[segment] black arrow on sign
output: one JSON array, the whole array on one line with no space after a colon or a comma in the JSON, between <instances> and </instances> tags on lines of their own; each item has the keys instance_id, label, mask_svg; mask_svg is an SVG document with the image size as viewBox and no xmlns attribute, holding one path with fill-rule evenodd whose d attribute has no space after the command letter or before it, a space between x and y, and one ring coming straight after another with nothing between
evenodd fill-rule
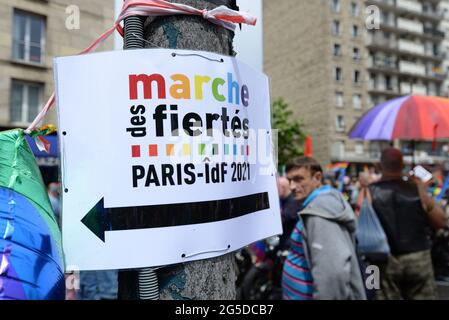
<instances>
[{"instance_id":1,"label":"black arrow on sign","mask_svg":"<svg viewBox=\"0 0 449 320\"><path fill-rule=\"evenodd\" d=\"M134 207L110 208L104 208L104 197L85 215L81 222L99 238L105 243L105 232L110 231L135 230L188 225L208 223L228 220L270 208L268 193L260 193L247 196L235 198L201 202Z\"/></svg>"}]
</instances>

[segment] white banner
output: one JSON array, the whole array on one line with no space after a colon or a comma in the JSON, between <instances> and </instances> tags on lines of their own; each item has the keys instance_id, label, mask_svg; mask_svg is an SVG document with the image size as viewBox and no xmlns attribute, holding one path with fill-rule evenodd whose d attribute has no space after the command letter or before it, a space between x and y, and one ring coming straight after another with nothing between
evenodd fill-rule
<instances>
[{"instance_id":1,"label":"white banner","mask_svg":"<svg viewBox=\"0 0 449 320\"><path fill-rule=\"evenodd\" d=\"M82 270L122 269L164 265L214 257L235 251L255 241L282 233L278 196L275 177L275 166L272 153L272 135L270 121L270 100L267 76L232 58L211 53L178 50L146 49L100 53L55 59L55 76L62 164L63 200L63 244L67 265Z\"/></svg>"}]
</instances>

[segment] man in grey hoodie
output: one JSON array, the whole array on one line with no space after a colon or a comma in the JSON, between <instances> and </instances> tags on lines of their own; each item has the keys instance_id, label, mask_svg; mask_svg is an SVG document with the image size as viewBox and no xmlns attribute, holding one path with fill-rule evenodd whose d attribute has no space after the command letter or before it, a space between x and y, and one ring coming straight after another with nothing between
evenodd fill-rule
<instances>
[{"instance_id":1,"label":"man in grey hoodie","mask_svg":"<svg viewBox=\"0 0 449 320\"><path fill-rule=\"evenodd\" d=\"M340 300L365 300L366 296L363 282L355 248L355 215L351 207L338 191L322 184L323 176L322 168L316 160L306 157L300 157L290 161L287 166L287 177L290 182L290 188L297 201L304 201L303 208L299 213L300 218L291 236L291 249L284 265L283 276L283 299L307 300L311 299Z\"/></svg>"}]
</instances>

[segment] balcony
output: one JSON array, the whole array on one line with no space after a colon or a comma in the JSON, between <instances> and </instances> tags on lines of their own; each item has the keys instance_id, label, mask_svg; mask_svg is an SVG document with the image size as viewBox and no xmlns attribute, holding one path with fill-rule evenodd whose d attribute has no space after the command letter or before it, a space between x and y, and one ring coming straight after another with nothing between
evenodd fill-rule
<instances>
[{"instance_id":1,"label":"balcony","mask_svg":"<svg viewBox=\"0 0 449 320\"><path fill-rule=\"evenodd\" d=\"M399 71L403 73L425 76L426 74L426 68L424 65L412 63L407 61L400 61L399 64Z\"/></svg>"},{"instance_id":2,"label":"balcony","mask_svg":"<svg viewBox=\"0 0 449 320\"><path fill-rule=\"evenodd\" d=\"M397 41L394 39L387 39L383 37L379 36L379 34L375 35L371 34L367 37L366 45L370 47L396 49L397 47Z\"/></svg>"},{"instance_id":3,"label":"balcony","mask_svg":"<svg viewBox=\"0 0 449 320\"><path fill-rule=\"evenodd\" d=\"M370 0L366 0L366 5L375 5L384 11L394 12L397 16L401 16L411 18L415 18L427 21L438 22L444 19L444 12L439 10L425 10L420 2L407 0Z\"/></svg>"},{"instance_id":4,"label":"balcony","mask_svg":"<svg viewBox=\"0 0 449 320\"><path fill-rule=\"evenodd\" d=\"M431 93L427 91L427 87L421 84L417 84L406 82L401 82L400 87L400 91L401 95L408 95L412 94L419 95L428 95Z\"/></svg>"},{"instance_id":5,"label":"balcony","mask_svg":"<svg viewBox=\"0 0 449 320\"><path fill-rule=\"evenodd\" d=\"M380 151L376 150L363 150L362 154L357 148L346 149L344 145L339 145L337 144L332 147L331 151L331 155L332 161L340 162L363 163L377 163L380 158Z\"/></svg>"},{"instance_id":6,"label":"balcony","mask_svg":"<svg viewBox=\"0 0 449 320\"><path fill-rule=\"evenodd\" d=\"M412 85L411 83L403 82L400 85L400 93L403 95L408 95L412 93Z\"/></svg>"},{"instance_id":7,"label":"balcony","mask_svg":"<svg viewBox=\"0 0 449 320\"><path fill-rule=\"evenodd\" d=\"M389 58L380 56L372 56L368 61L368 68L377 68L393 70L397 70L396 60L394 59Z\"/></svg>"},{"instance_id":8,"label":"balcony","mask_svg":"<svg viewBox=\"0 0 449 320\"><path fill-rule=\"evenodd\" d=\"M422 28L422 31L418 24L414 24L406 22L402 22L401 25L397 24L393 21L389 20L381 20L380 27L383 31L395 33L398 37L403 36L413 36L422 39L440 43L444 40L445 36L444 32L430 28ZM378 30L370 30L371 34Z\"/></svg>"},{"instance_id":9,"label":"balcony","mask_svg":"<svg viewBox=\"0 0 449 320\"><path fill-rule=\"evenodd\" d=\"M444 71L439 68L434 68L431 70L427 70L425 65L415 63L403 60L396 64L395 59L380 57L371 57L368 61L368 70L378 72L380 72L384 74L400 76L402 80L409 79L418 79L425 80L429 81L442 82L446 79L447 75Z\"/></svg>"},{"instance_id":10,"label":"balcony","mask_svg":"<svg viewBox=\"0 0 449 320\"><path fill-rule=\"evenodd\" d=\"M425 55L425 49L423 44L413 42L401 39L398 42L398 49L401 51L403 51L416 54L419 55Z\"/></svg>"},{"instance_id":11,"label":"balcony","mask_svg":"<svg viewBox=\"0 0 449 320\"><path fill-rule=\"evenodd\" d=\"M433 28L424 28L424 33L430 35L440 38L444 39L445 37L445 32L438 30L437 30Z\"/></svg>"},{"instance_id":12,"label":"balcony","mask_svg":"<svg viewBox=\"0 0 449 320\"><path fill-rule=\"evenodd\" d=\"M424 32L424 24L418 21L401 18L398 18L397 21L397 27L400 29L406 30L412 32L412 33L423 34Z\"/></svg>"},{"instance_id":13,"label":"balcony","mask_svg":"<svg viewBox=\"0 0 449 320\"><path fill-rule=\"evenodd\" d=\"M427 88L425 86L421 85L413 85L411 88L411 94L418 95L427 95Z\"/></svg>"},{"instance_id":14,"label":"balcony","mask_svg":"<svg viewBox=\"0 0 449 320\"><path fill-rule=\"evenodd\" d=\"M406 163L410 163L414 160L415 164L430 164L446 162L448 158L447 145L445 142L438 142L436 150L433 150L432 146L432 142L415 142L414 147L411 142L405 141L401 143L401 149L404 155L404 159Z\"/></svg>"},{"instance_id":15,"label":"balcony","mask_svg":"<svg viewBox=\"0 0 449 320\"><path fill-rule=\"evenodd\" d=\"M367 39L366 45L368 49L372 49L374 51L379 51L392 54L406 58L410 59L417 58L421 60L426 60L431 61L435 63L440 63L444 60L446 56L445 52L435 53L430 50L426 51L424 45L418 42L418 43L403 39L396 40L394 39L387 39L380 36L371 35Z\"/></svg>"},{"instance_id":16,"label":"balcony","mask_svg":"<svg viewBox=\"0 0 449 320\"><path fill-rule=\"evenodd\" d=\"M398 8L421 14L422 12L423 14L423 8L422 3L416 1L404 0L397 0L396 4Z\"/></svg>"},{"instance_id":17,"label":"balcony","mask_svg":"<svg viewBox=\"0 0 449 320\"><path fill-rule=\"evenodd\" d=\"M373 95L380 95L388 97L388 99L392 99L401 96L401 93L398 91L397 86L383 86L374 84L370 84L368 87L368 92Z\"/></svg>"}]
</instances>

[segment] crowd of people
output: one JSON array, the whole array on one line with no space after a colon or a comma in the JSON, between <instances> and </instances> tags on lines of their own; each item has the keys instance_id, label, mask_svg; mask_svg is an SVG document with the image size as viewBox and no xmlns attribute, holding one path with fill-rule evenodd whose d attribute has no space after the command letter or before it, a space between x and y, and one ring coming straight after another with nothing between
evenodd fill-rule
<instances>
[{"instance_id":1,"label":"crowd of people","mask_svg":"<svg viewBox=\"0 0 449 320\"><path fill-rule=\"evenodd\" d=\"M448 227L447 216L442 206L428 192L433 181L425 182L411 174L405 174L403 156L399 150L391 148L383 151L380 163L380 174L371 169L360 173L358 177L333 180L326 177L321 165L314 159L306 157L293 158L287 165L285 177L278 178L278 183L284 232L281 238L281 246L289 251L283 266L281 284L284 300L309 300L316 299L349 300L377 299L384 300L413 299L438 299L432 255L432 245L431 236L434 232ZM379 283L369 286L367 269L379 271Z\"/></svg>"},{"instance_id":2,"label":"crowd of people","mask_svg":"<svg viewBox=\"0 0 449 320\"><path fill-rule=\"evenodd\" d=\"M278 249L288 252L278 270L280 275L277 284L282 295L276 297L288 300L304 300L321 299L344 300L385 299L437 299L437 294L432 251L431 230L448 229L448 218L443 208L428 191L432 181L426 183L416 177L404 173L403 156L399 150L391 148L383 151L380 163L380 173L370 170L366 170L351 178L346 176L342 179L330 179L316 159L308 157L299 157L291 160L286 167L286 175L278 178L278 185L283 231L279 238ZM68 291L67 299L81 299L96 300L117 298L117 271L92 271L80 273L80 290ZM51 182L48 187L48 194L57 219L60 225L60 185ZM367 284L367 270L368 266L375 266L379 272L379 283L370 288ZM251 246L254 253L265 250L256 244ZM378 250L363 250L372 244ZM254 263L260 263L261 259L256 258ZM378 221L379 226L369 222ZM449 268L449 263L444 266Z\"/></svg>"}]
</instances>

